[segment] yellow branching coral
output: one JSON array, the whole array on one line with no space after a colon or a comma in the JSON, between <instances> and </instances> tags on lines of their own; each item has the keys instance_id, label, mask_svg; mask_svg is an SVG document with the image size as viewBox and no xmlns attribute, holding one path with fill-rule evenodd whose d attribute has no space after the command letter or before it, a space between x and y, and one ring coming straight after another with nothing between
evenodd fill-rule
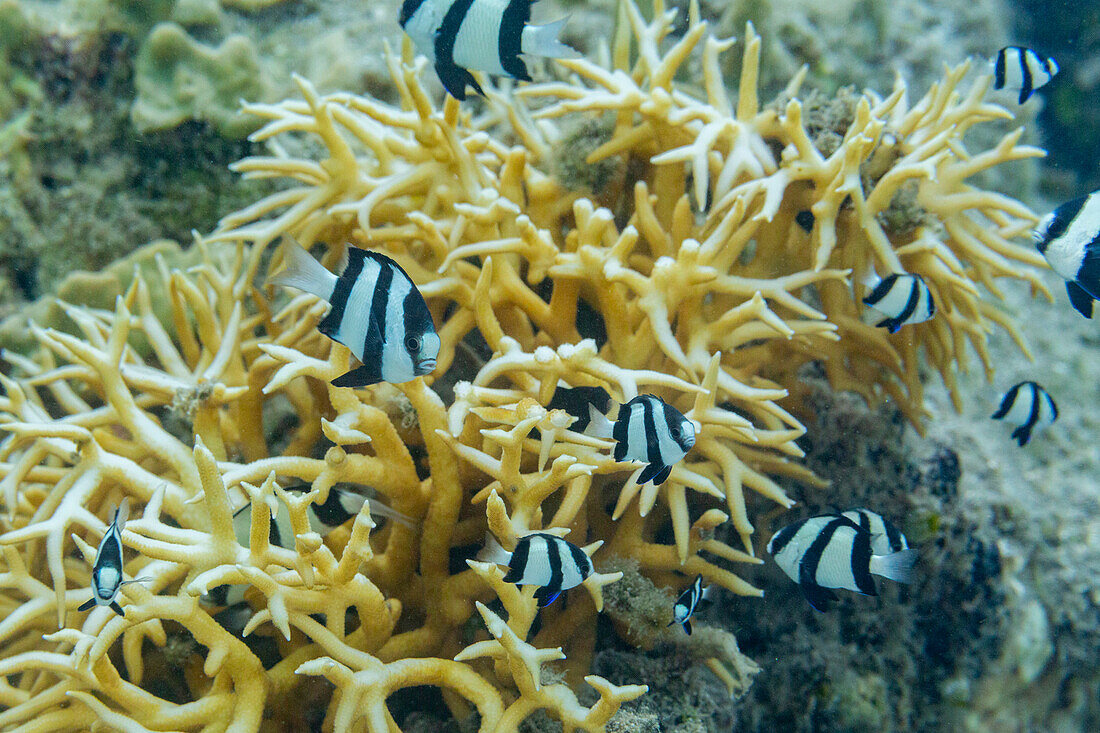
<instances>
[{"instance_id":1,"label":"yellow branching coral","mask_svg":"<svg viewBox=\"0 0 1100 733\"><path fill-rule=\"evenodd\" d=\"M859 96L844 140L826 155L812 140L793 81L782 105L762 108L755 92L760 42L749 27L738 96L731 102L717 60L734 42L711 38L694 9L680 38L660 1L650 22L625 1L608 68L586 60L566 61L572 80L527 86L516 97L493 91L476 117L452 99L437 109L419 82L424 59L389 57L399 106L348 94L323 95L300 79L301 100L246 107L267 122L255 135L275 152L237 164L246 176L291 180L290 186L223 220L192 269L138 273L112 311L66 306L79 335L35 327L36 358L17 357L0 399L0 610L0 727L84 730L97 720L123 729L254 730L265 723L301 729L311 709L324 710L325 729L391 731L398 725L387 700L409 686L436 685L455 714L477 711L483 731L512 731L535 710L545 710L568 730L602 731L622 704L644 693L644 684L619 686L589 674L604 597L628 567L634 581L679 589L696 573L736 594L760 595L736 570L756 562L747 490L781 508L793 504L783 485L818 483L799 460L800 366L820 360L836 386L896 399L915 421L921 412L918 358L923 353L948 383L972 346L989 369L985 343L993 326L1014 327L982 294L1004 276L1040 284L1023 266L1039 257L1008 242L1035 220L1018 202L970 187L966 179L996 163L1036 154L1011 133L994 149L971 156L961 139L969 126L1007 114L982 100L988 79L960 93L964 68L949 70L944 81L910 108L902 84L889 97ZM341 390L328 382L348 370L350 353L317 332L326 305L305 294L287 300L261 287L268 246L284 235L325 248L332 267L348 245L376 248L393 256L419 285L443 341L435 374L405 384ZM617 402L655 393L699 425L696 445L662 485L637 485L637 465L614 461L611 443L574 431L572 416L546 407L561 386L603 386ZM533 530L564 536L592 557L596 570L565 602L537 610L533 590L504 583L504 570L474 557L489 532L508 549ZM937 318L891 336L860 321L861 276L870 270L921 273L940 305ZM122 590L125 618L103 609L80 613L104 519L125 496L139 509L123 530L126 578L149 578ZM412 520L376 526L368 503L354 520L323 537L311 528L307 510L338 485L354 485ZM727 633L715 642L706 663L735 693L756 671ZM244 584L248 606L238 625L200 600L212 587ZM633 643L650 644L663 621L648 608L642 624L619 623ZM273 542L270 512L284 504L295 536ZM280 140L304 137L322 159L288 157ZM568 176L584 165L599 165L599 191ZM701 90L676 80L693 60L701 62ZM233 514L248 506L248 537L235 533ZM597 692L590 706L577 697L583 680ZM155 310L151 292L167 293L168 313ZM173 686L164 687L165 669L181 671ZM585 160L554 165L580 149Z\"/></svg>"}]
</instances>

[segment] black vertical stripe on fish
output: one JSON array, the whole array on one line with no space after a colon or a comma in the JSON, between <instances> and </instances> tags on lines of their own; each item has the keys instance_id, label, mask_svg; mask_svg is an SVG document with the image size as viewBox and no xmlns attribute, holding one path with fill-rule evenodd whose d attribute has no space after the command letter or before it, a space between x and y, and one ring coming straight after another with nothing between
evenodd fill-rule
<instances>
[{"instance_id":1,"label":"black vertical stripe on fish","mask_svg":"<svg viewBox=\"0 0 1100 733\"><path fill-rule=\"evenodd\" d=\"M808 520L804 519L784 527L774 534L768 544L768 552L774 556L778 555L794 537L798 531Z\"/></svg>"},{"instance_id":2,"label":"black vertical stripe on fish","mask_svg":"<svg viewBox=\"0 0 1100 733\"><path fill-rule=\"evenodd\" d=\"M425 0L404 0L400 13L399 24L403 28L421 7Z\"/></svg>"},{"instance_id":3,"label":"black vertical stripe on fish","mask_svg":"<svg viewBox=\"0 0 1100 733\"><path fill-rule=\"evenodd\" d=\"M915 312L920 299L921 289L924 281L918 276L914 276L911 282L911 288L909 297L904 308L900 314L893 319L894 323L890 328L891 332L895 331L903 325L912 317Z\"/></svg>"},{"instance_id":4,"label":"black vertical stripe on fish","mask_svg":"<svg viewBox=\"0 0 1100 733\"><path fill-rule=\"evenodd\" d=\"M1004 396L998 408L992 416L992 419L1001 419L1005 417L1011 409L1016 400L1019 390L1023 383L1020 383L1013 386Z\"/></svg>"},{"instance_id":5,"label":"black vertical stripe on fish","mask_svg":"<svg viewBox=\"0 0 1100 733\"><path fill-rule=\"evenodd\" d=\"M994 89L1003 89L1006 81L1005 77L1007 50L1006 48L1002 48L997 55L994 67Z\"/></svg>"},{"instance_id":6,"label":"black vertical stripe on fish","mask_svg":"<svg viewBox=\"0 0 1100 733\"><path fill-rule=\"evenodd\" d=\"M591 562L586 553L579 547L568 542L566 545L569 551L572 563L574 564L583 578L587 578L591 570Z\"/></svg>"},{"instance_id":7,"label":"black vertical stripe on fish","mask_svg":"<svg viewBox=\"0 0 1100 733\"><path fill-rule=\"evenodd\" d=\"M389 300L389 294L393 279L393 268L386 266L385 262L378 261L378 274L370 305L368 326L365 336L363 350L364 356L377 355L380 362L384 363L384 351L386 344L387 313Z\"/></svg>"},{"instance_id":8,"label":"black vertical stripe on fish","mask_svg":"<svg viewBox=\"0 0 1100 733\"><path fill-rule=\"evenodd\" d=\"M1018 103L1023 105L1031 95L1033 91L1033 79L1028 58L1029 49L1020 49L1018 53L1020 61L1022 80L1021 88L1019 92Z\"/></svg>"},{"instance_id":9,"label":"black vertical stripe on fish","mask_svg":"<svg viewBox=\"0 0 1100 733\"><path fill-rule=\"evenodd\" d=\"M502 15L498 35L498 50L500 65L508 74L520 80L527 81L532 81L524 62L520 57L522 50L522 35L524 27L530 20L530 7L533 0L510 0Z\"/></svg>"},{"instance_id":10,"label":"black vertical stripe on fish","mask_svg":"<svg viewBox=\"0 0 1100 733\"><path fill-rule=\"evenodd\" d=\"M887 295L894 285L898 277L896 274L880 280L877 284L867 296L863 300L864 303L873 307L883 299Z\"/></svg>"},{"instance_id":11,"label":"black vertical stripe on fish","mask_svg":"<svg viewBox=\"0 0 1100 733\"><path fill-rule=\"evenodd\" d=\"M663 462L656 422L655 407L652 399L647 399L641 402L644 433L646 441L646 455L650 466L662 466ZM668 430L667 422L664 428Z\"/></svg>"},{"instance_id":12,"label":"black vertical stripe on fish","mask_svg":"<svg viewBox=\"0 0 1100 733\"><path fill-rule=\"evenodd\" d=\"M484 95L483 90L468 70L456 65L454 61L454 51L455 43L463 22L474 0L455 0L447 11L436 33L434 41L435 63L435 70L448 92L460 100L466 99L465 88L467 84L471 86L480 94Z\"/></svg>"},{"instance_id":13,"label":"black vertical stripe on fish","mask_svg":"<svg viewBox=\"0 0 1100 733\"><path fill-rule=\"evenodd\" d=\"M839 517L830 521L818 534L802 556L799 565L799 584L806 598L816 610L822 610L822 600L827 601L836 599L835 594L819 585L817 581L817 571L824 552L839 527L844 526L857 526L845 517Z\"/></svg>"},{"instance_id":14,"label":"black vertical stripe on fish","mask_svg":"<svg viewBox=\"0 0 1100 733\"><path fill-rule=\"evenodd\" d=\"M904 537L896 525L883 519L883 523L886 533L888 542L891 550L895 552L905 549L906 544L904 541Z\"/></svg>"},{"instance_id":15,"label":"black vertical stripe on fish","mask_svg":"<svg viewBox=\"0 0 1100 733\"><path fill-rule=\"evenodd\" d=\"M524 574L524 570L527 566L531 542L531 538L524 538L518 542L516 548L511 557L508 565L509 569L508 573L504 576L503 581L511 583L515 583L521 580Z\"/></svg>"},{"instance_id":16,"label":"black vertical stripe on fish","mask_svg":"<svg viewBox=\"0 0 1100 733\"><path fill-rule=\"evenodd\" d=\"M548 582L545 587L554 591L560 590L563 585L563 559L561 553L562 549L559 542L553 541L550 537L542 536L541 538L545 545L550 571L550 577Z\"/></svg>"},{"instance_id":17,"label":"black vertical stripe on fish","mask_svg":"<svg viewBox=\"0 0 1100 733\"><path fill-rule=\"evenodd\" d=\"M870 596L877 596L877 591L869 570L871 555L871 535L869 531L862 528L862 524L866 520L869 527L869 518L862 514L860 528L855 534L851 551L851 570L853 578L859 591Z\"/></svg>"},{"instance_id":18,"label":"black vertical stripe on fish","mask_svg":"<svg viewBox=\"0 0 1100 733\"><path fill-rule=\"evenodd\" d=\"M1050 220L1036 244L1040 253L1045 254L1049 244L1065 234L1070 225L1078 215L1090 196L1083 196L1061 204L1052 212Z\"/></svg>"},{"instance_id":19,"label":"black vertical stripe on fish","mask_svg":"<svg viewBox=\"0 0 1100 733\"><path fill-rule=\"evenodd\" d=\"M629 403L620 407L619 414L613 426L612 436L616 443L614 449L613 456L617 462L622 462L626 455L628 446L629 434L629 420L633 406Z\"/></svg>"},{"instance_id":20,"label":"black vertical stripe on fish","mask_svg":"<svg viewBox=\"0 0 1100 733\"><path fill-rule=\"evenodd\" d=\"M362 270L364 259L362 255L362 251L349 245L347 265L339 277L330 299L330 310L320 322L317 327L324 335L338 341L337 334L341 325L352 289L358 280Z\"/></svg>"}]
</instances>

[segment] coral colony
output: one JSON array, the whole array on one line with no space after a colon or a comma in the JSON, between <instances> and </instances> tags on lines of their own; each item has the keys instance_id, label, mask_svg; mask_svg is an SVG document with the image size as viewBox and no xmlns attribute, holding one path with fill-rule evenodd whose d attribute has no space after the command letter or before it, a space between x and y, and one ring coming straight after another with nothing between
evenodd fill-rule
<instances>
[{"instance_id":1,"label":"coral colony","mask_svg":"<svg viewBox=\"0 0 1100 733\"><path fill-rule=\"evenodd\" d=\"M711 37L694 4L682 36L660 0L650 22L625 1L606 67L590 59L560 60L570 80L527 84L508 94L483 81L484 103L432 102L433 73L407 40L401 58L389 57L397 104L341 93L324 96L299 78L300 98L245 109L266 121L254 140L307 139L312 143L271 149L320 151L316 157L253 157L235 165L246 177L283 180L283 189L224 219L212 235L197 241L201 262L185 272L166 263L138 275L111 311L65 305L74 332L34 326L35 354L9 354L0 392L0 727L39 730L127 729L256 731L260 728L396 731L387 699L404 688L433 685L456 717L476 713L481 731L512 731L538 710L561 722L565 730L603 731L622 705L646 693L645 679L620 686L590 672L599 613L606 611L628 643L686 643L736 695L756 670L726 631L681 632L673 607L604 606L604 595L621 577L678 595L695 581L745 597L763 594L736 571L762 562L746 493L771 512L820 482L800 462L801 366L819 361L834 387L896 402L915 423L922 414L921 357L952 389L971 347L989 373L988 338L1019 337L996 303L996 278L1020 278L1039 292L1040 253L1016 243L1038 220L1022 203L968 184L970 177L1001 163L1042 154L1011 132L990 150L967 150L962 137L974 125L1010 115L985 99L991 75L964 86L967 65L955 68L915 103L902 80L888 96L852 96L852 121L837 149L825 154L807 132L796 77L778 104L761 106L757 91L760 40L749 26L739 45L744 60L736 96L719 73L719 59L736 41ZM348 247L385 253L422 293L440 342L435 370L407 381L352 388L331 384L360 362L317 329L331 306L312 295L272 285L291 236L336 274ZM650 393L690 422L696 437L662 482L636 480L646 461L615 459L615 442L579 431L568 411L547 408L558 389L603 388L613 408ZM917 274L936 308L890 333L867 318L868 277ZM132 511L119 530L123 562L116 611L88 604L97 549L123 500ZM353 518L322 536L309 522L335 489L369 495ZM543 542L520 573L477 556L489 538L511 554L534 532ZM244 587L245 605L222 609L199 600L224 585ZM578 586L539 610L540 587L510 581ZM291 529L273 533L272 517L286 508ZM234 514L246 506L249 532L234 532ZM677 81L692 66L698 88Z\"/></svg>"}]
</instances>

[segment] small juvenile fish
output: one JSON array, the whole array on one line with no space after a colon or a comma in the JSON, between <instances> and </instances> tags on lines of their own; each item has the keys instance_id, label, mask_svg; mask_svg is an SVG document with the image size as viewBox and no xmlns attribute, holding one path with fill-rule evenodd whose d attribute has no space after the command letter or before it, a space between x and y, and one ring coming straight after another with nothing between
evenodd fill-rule
<instances>
[{"instance_id":1,"label":"small juvenile fish","mask_svg":"<svg viewBox=\"0 0 1100 733\"><path fill-rule=\"evenodd\" d=\"M531 4L536 0L403 0L399 22L419 52L426 56L433 65L442 84L451 95L460 100L466 99L466 86L471 86L479 94L485 94L469 70L473 69L496 75L507 75L522 81L532 81L521 55L557 58L575 58L580 55L573 49L561 43L557 37L566 22L565 18L549 24L538 26L529 25Z\"/></svg>"},{"instance_id":2,"label":"small juvenile fish","mask_svg":"<svg viewBox=\"0 0 1100 733\"><path fill-rule=\"evenodd\" d=\"M690 636L692 632L692 627L690 621L699 603L709 597L710 587L704 588L702 584L702 576L698 574L693 582L679 597L673 606L673 619L668 626L678 623L682 625L685 632Z\"/></svg>"},{"instance_id":3,"label":"small juvenile fish","mask_svg":"<svg viewBox=\"0 0 1100 733\"><path fill-rule=\"evenodd\" d=\"M769 542L767 549L784 572L798 584L804 596L814 609L821 611L837 596L829 589L842 588L873 596L878 594L871 575L877 575L904 583L910 582L917 551L908 548L882 555L873 553L874 536L871 531L862 527L847 516L833 514L804 519L778 530Z\"/></svg>"},{"instance_id":4,"label":"small juvenile fish","mask_svg":"<svg viewBox=\"0 0 1100 733\"><path fill-rule=\"evenodd\" d=\"M874 325L886 328L892 334L897 332L902 326L924 322L932 318L935 313L935 303L928 287L920 275L895 273L877 281L869 295L863 298L863 303L886 317Z\"/></svg>"},{"instance_id":5,"label":"small juvenile fish","mask_svg":"<svg viewBox=\"0 0 1100 733\"><path fill-rule=\"evenodd\" d=\"M412 526L412 519L379 502L370 502L363 494L331 487L324 504L311 503L307 510L310 528L324 538L333 530L355 517L365 503L369 503L372 517L382 516L407 526ZM272 545L293 550L295 535L287 506L280 500L277 512L270 517L269 541ZM206 605L232 606L244 601L244 593L248 586L244 584L215 586L201 599ZM245 547L250 546L251 520L251 504L246 504L233 513L234 534L238 542ZM296 488L287 491L303 491L308 489Z\"/></svg>"},{"instance_id":6,"label":"small juvenile fish","mask_svg":"<svg viewBox=\"0 0 1100 733\"><path fill-rule=\"evenodd\" d=\"M1002 398L999 407L991 417L998 420L1003 419L1018 426L1010 435L1021 447L1028 443L1035 428L1051 426L1058 416L1057 406L1051 396L1043 387L1032 381L1025 381L1012 386Z\"/></svg>"},{"instance_id":7,"label":"small juvenile fish","mask_svg":"<svg viewBox=\"0 0 1100 733\"><path fill-rule=\"evenodd\" d=\"M886 555L908 549L909 545L907 539L897 527L877 513L865 508L859 508L842 512L842 516L847 517L863 529L869 531L872 537L872 555Z\"/></svg>"},{"instance_id":8,"label":"small juvenile fish","mask_svg":"<svg viewBox=\"0 0 1100 733\"><path fill-rule=\"evenodd\" d=\"M362 364L332 381L337 387L360 387L380 382L403 383L435 370L440 343L431 315L422 296L409 276L397 263L385 255L348 245L346 262L339 276L330 272L294 241L290 241L283 249L286 267L271 279L271 283L298 289L326 300L332 307L318 325L319 330L330 338L348 347Z\"/></svg>"},{"instance_id":9,"label":"small juvenile fish","mask_svg":"<svg viewBox=\"0 0 1100 733\"><path fill-rule=\"evenodd\" d=\"M614 457L617 462L632 460L647 463L636 481L640 485L652 480L656 486L662 484L668 477L674 465L681 460L694 445L696 436L695 424L676 409L654 395L643 393L621 406L614 424L590 402L589 407L590 421L584 433L595 437L615 439Z\"/></svg>"},{"instance_id":10,"label":"small juvenile fish","mask_svg":"<svg viewBox=\"0 0 1100 733\"><path fill-rule=\"evenodd\" d=\"M123 580L123 547L121 541L121 531L127 520L129 507L128 499L124 499L114 513L113 521L108 527L99 545L93 566L91 582L92 597L78 607L78 611L86 611L95 606L109 606L118 616L124 616L124 612L117 600L118 593L122 585L144 581L145 579Z\"/></svg>"},{"instance_id":11,"label":"small juvenile fish","mask_svg":"<svg viewBox=\"0 0 1100 733\"><path fill-rule=\"evenodd\" d=\"M593 566L590 558L582 549L563 539L547 533L534 533L523 536L518 540L515 550L510 553L502 548L491 536L487 538L486 547L480 555L485 561L509 566L503 581L520 585L532 585L540 587L535 594L539 607L548 606L565 590L578 586L593 573Z\"/></svg>"},{"instance_id":12,"label":"small juvenile fish","mask_svg":"<svg viewBox=\"0 0 1100 733\"><path fill-rule=\"evenodd\" d=\"M1073 308L1087 318L1092 318L1093 300L1100 300L1100 190L1059 205L1040 222L1033 235L1039 252L1045 257L1053 270L1066 281L1067 292Z\"/></svg>"},{"instance_id":13,"label":"small juvenile fish","mask_svg":"<svg viewBox=\"0 0 1100 733\"><path fill-rule=\"evenodd\" d=\"M1049 83L1060 69L1054 59L1042 57L1032 49L1018 46L1008 46L999 50L991 62L994 69L994 89L1007 89L1019 92L1018 103L1022 105L1027 101L1035 90Z\"/></svg>"}]
</instances>

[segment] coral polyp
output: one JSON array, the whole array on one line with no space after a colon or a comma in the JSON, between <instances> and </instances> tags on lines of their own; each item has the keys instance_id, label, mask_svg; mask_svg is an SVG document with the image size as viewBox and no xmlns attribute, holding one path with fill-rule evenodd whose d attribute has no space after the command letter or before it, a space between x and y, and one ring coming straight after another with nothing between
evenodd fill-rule
<instances>
[{"instance_id":1,"label":"coral polyp","mask_svg":"<svg viewBox=\"0 0 1100 733\"><path fill-rule=\"evenodd\" d=\"M455 716L476 712L482 731L511 731L540 709L571 730L602 731L623 704L644 694L646 679L619 686L591 673L598 612L608 609L625 640L640 646L679 640L668 609L639 608L612 590L626 572L633 588L683 587L696 575L736 595L763 594L740 574L757 559L753 512L793 505L791 494L822 484L800 461L805 397L799 370L818 361L835 387L895 400L914 422L921 416L920 358L926 359L950 386L970 347L990 370L985 341L996 327L1018 336L995 302L997 278L1019 278L1038 290L1038 254L1010 242L1036 221L1020 202L975 188L968 179L993 165L1039 154L1011 132L991 150L970 154L962 140L967 128L1008 114L983 100L986 77L964 91L961 66L911 106L903 82L885 99L868 92L853 98L848 126L829 153L807 130L796 77L778 106L758 102L759 40L748 27L737 98L730 99L718 60L735 42L712 38L693 7L685 33L673 38L673 15L658 1L651 22L625 1L607 66L583 59L561 61L569 80L530 84L516 94L490 88L477 115L450 97L438 108L422 85L424 59L388 56L398 104L345 93L322 94L299 78L301 98L244 108L264 123L252 137L273 152L235 165L246 177L281 181L282 189L223 219L213 235L198 238L202 262L186 272L166 266L138 274L112 311L68 305L77 334L35 327L36 356L17 356L0 398L0 543L3 547L0 699L2 724L81 730L98 720L121 727L254 730L264 725L311 726L310 710L322 710L326 730L395 730L394 693L421 685L436 687ZM406 383L353 390L330 385L352 365L349 351L317 332L327 304L263 285L286 236L320 252L331 270L347 246L376 249L397 260L423 293L442 341L435 373ZM600 386L617 402L653 393L697 424L696 444L663 484L636 484L637 464L614 460L610 443L572 430L573 416L546 406L561 387ZM532 589L505 583L503 569L476 558L488 532L507 549L534 530L562 536L591 555L596 571L562 601L539 611ZM862 277L870 271L920 273L936 298L937 317L892 335L861 322ZM91 559L111 509L125 496L135 508L122 533L128 578L149 578L122 588L124 616L74 610L87 599ZM368 504L353 521L323 538L310 527L306 508L338 485L356 487L411 519L377 526ZM744 691L757 667L717 630L703 660L732 693ZM224 583L249 586L239 627L199 599ZM295 537L273 541L271 510L288 508ZM232 512L251 506L248 541L235 535ZM702 70L698 90L678 81L692 63ZM151 290L169 294L167 312L153 308ZM165 682L167 657L184 679Z\"/></svg>"}]
</instances>

